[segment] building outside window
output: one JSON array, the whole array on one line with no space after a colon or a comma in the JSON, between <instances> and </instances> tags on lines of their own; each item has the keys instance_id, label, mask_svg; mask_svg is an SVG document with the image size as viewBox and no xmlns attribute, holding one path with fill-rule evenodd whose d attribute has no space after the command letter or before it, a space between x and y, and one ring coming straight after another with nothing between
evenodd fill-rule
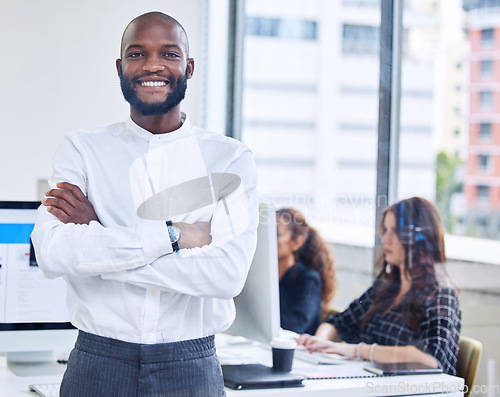
<instances>
[{"instance_id":1,"label":"building outside window","mask_svg":"<svg viewBox=\"0 0 500 397\"><path fill-rule=\"evenodd\" d=\"M486 154L479 154L478 157L478 171L483 173L491 171L490 170L490 155Z\"/></svg>"},{"instance_id":2,"label":"building outside window","mask_svg":"<svg viewBox=\"0 0 500 397\"><path fill-rule=\"evenodd\" d=\"M479 105L480 109L484 111L488 111L493 109L493 92L491 91L480 91L479 94Z\"/></svg>"},{"instance_id":3,"label":"building outside window","mask_svg":"<svg viewBox=\"0 0 500 397\"><path fill-rule=\"evenodd\" d=\"M486 28L488 29L483 29L481 32L481 45L484 47L489 47L494 45L494 29L490 28Z\"/></svg>"},{"instance_id":4,"label":"building outside window","mask_svg":"<svg viewBox=\"0 0 500 397\"><path fill-rule=\"evenodd\" d=\"M483 142L487 142L491 140L492 134L492 124L488 122L483 122L479 124L479 140Z\"/></svg>"},{"instance_id":5,"label":"building outside window","mask_svg":"<svg viewBox=\"0 0 500 397\"><path fill-rule=\"evenodd\" d=\"M317 23L314 21L295 19L265 18L263 17L248 17L246 22L246 34L255 36L274 37L287 39L308 40L316 40L317 36Z\"/></svg>"},{"instance_id":6,"label":"building outside window","mask_svg":"<svg viewBox=\"0 0 500 397\"><path fill-rule=\"evenodd\" d=\"M485 79L489 79L493 77L493 67L494 63L492 59L484 59L480 61L480 70L481 78Z\"/></svg>"},{"instance_id":7,"label":"building outside window","mask_svg":"<svg viewBox=\"0 0 500 397\"><path fill-rule=\"evenodd\" d=\"M478 202L483 203L487 203L489 202L490 188L488 185L478 185L477 188L477 198Z\"/></svg>"},{"instance_id":8,"label":"building outside window","mask_svg":"<svg viewBox=\"0 0 500 397\"><path fill-rule=\"evenodd\" d=\"M343 37L342 48L344 53L371 54L376 54L379 50L379 40L380 28L376 26L372 26L348 24L343 24Z\"/></svg>"}]
</instances>

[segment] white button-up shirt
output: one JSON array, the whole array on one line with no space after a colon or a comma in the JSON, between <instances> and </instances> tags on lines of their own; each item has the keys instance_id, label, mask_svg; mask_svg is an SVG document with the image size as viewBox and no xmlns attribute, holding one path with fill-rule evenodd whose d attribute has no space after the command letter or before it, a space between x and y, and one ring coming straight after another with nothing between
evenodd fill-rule
<instances>
[{"instance_id":1,"label":"white button-up shirt","mask_svg":"<svg viewBox=\"0 0 500 397\"><path fill-rule=\"evenodd\" d=\"M54 172L49 182L51 188L64 181L78 185L94 206L99 222L93 221L88 225L64 224L41 206L32 236L38 262L45 275L52 278L62 276L67 283L67 302L71 322L78 328L90 333L136 343L155 343L197 338L223 331L232 323L235 313L232 299L242 289L255 248L258 219L258 201L256 189L256 170L253 157L249 149L239 141L192 126L183 113L184 123L178 130L164 134L154 135L138 126L131 120L99 129L75 131L65 138L54 159ZM206 246L173 252L165 220L181 222L211 221L212 244Z\"/></svg>"}]
</instances>

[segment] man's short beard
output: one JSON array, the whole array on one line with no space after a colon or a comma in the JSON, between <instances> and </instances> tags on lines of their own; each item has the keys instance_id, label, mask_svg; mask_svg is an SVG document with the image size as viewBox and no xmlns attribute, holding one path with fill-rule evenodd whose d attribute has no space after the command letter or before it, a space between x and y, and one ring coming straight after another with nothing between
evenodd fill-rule
<instances>
[{"instance_id":1,"label":"man's short beard","mask_svg":"<svg viewBox=\"0 0 500 397\"><path fill-rule=\"evenodd\" d=\"M154 115L158 115L167 113L178 105L184 98L187 87L188 71L186 67L186 72L184 78L179 79L173 88L172 92L168 94L166 98L163 102L153 103L145 103L139 98L134 88L135 81L124 76L121 69L119 72L120 84L123 95L125 99L131 106L133 108L145 116Z\"/></svg>"}]
</instances>

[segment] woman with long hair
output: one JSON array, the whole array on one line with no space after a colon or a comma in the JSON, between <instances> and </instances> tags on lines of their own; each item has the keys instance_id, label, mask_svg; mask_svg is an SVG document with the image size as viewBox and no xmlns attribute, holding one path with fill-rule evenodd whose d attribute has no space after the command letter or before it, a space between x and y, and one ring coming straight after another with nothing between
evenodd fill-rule
<instances>
[{"instance_id":1,"label":"woman with long hair","mask_svg":"<svg viewBox=\"0 0 500 397\"><path fill-rule=\"evenodd\" d=\"M455 375L461 324L461 312L457 291L447 272L444 244L444 230L436 207L424 198L414 197L389 206L383 213L379 228L382 249L377 265L380 270L372 286L359 298L352 302L345 311L329 317L318 329L315 336L302 334L298 341L310 350L337 353L349 357L384 363L419 362L435 368L440 367L446 373ZM338 339L347 343L335 343Z\"/></svg>"},{"instance_id":2,"label":"woman with long hair","mask_svg":"<svg viewBox=\"0 0 500 397\"><path fill-rule=\"evenodd\" d=\"M322 321L323 314L332 298L336 284L333 256L328 244L313 227L309 226L303 214L297 210L290 208L284 208L277 211L278 252L281 328L299 333L314 333Z\"/></svg>"}]
</instances>

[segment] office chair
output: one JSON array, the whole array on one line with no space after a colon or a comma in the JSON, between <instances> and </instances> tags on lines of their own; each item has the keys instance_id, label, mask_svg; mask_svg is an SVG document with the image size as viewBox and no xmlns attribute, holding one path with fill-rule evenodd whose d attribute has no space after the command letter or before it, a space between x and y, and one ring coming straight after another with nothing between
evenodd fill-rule
<instances>
[{"instance_id":1,"label":"office chair","mask_svg":"<svg viewBox=\"0 0 500 397\"><path fill-rule=\"evenodd\" d=\"M482 349L482 343L469 337L461 336L459 343L459 351L457 363L457 376L464 378L465 382L466 390L463 397L468 397L474 384L478 370Z\"/></svg>"}]
</instances>

